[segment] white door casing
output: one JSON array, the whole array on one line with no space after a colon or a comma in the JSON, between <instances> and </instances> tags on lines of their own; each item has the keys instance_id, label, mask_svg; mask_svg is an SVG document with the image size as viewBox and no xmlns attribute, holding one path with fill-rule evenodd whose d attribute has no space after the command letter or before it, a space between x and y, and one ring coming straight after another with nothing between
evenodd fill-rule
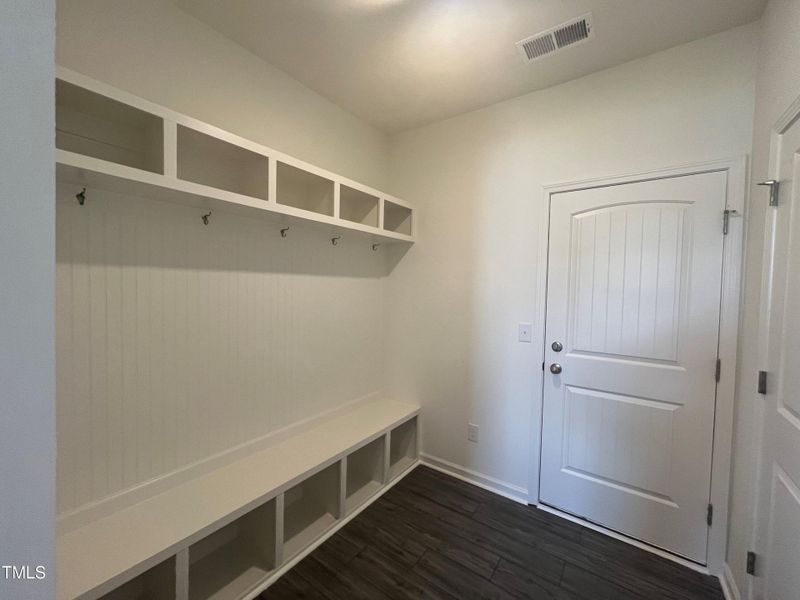
<instances>
[{"instance_id":1,"label":"white door casing","mask_svg":"<svg viewBox=\"0 0 800 600\"><path fill-rule=\"evenodd\" d=\"M551 194L542 444L539 499L547 504L704 564L708 540L706 514L710 491L716 382L714 375L718 351L723 261L722 217L726 202L728 171L723 170ZM564 369L557 376L548 370L556 362ZM550 345L557 340L564 348L558 353Z\"/></svg>"},{"instance_id":2,"label":"white door casing","mask_svg":"<svg viewBox=\"0 0 800 600\"><path fill-rule=\"evenodd\" d=\"M756 536L757 563L752 596L759 600L800 600L800 212L797 208L800 190L800 98L781 120L773 131L770 164L771 177L780 183L777 206L768 208L765 224L763 272L759 347L760 369L767 373L766 394L755 400L761 405L762 423L762 445L760 466Z\"/></svg>"}]
</instances>

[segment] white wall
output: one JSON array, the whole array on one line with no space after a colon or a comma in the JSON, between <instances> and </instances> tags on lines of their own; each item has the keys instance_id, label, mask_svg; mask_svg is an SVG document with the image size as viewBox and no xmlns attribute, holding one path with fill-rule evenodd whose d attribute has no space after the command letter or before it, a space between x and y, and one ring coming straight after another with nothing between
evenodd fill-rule
<instances>
[{"instance_id":1,"label":"white wall","mask_svg":"<svg viewBox=\"0 0 800 600\"><path fill-rule=\"evenodd\" d=\"M795 0L770 0L760 23L761 31L757 74L753 145L751 203L748 226L748 241L746 253L746 282L742 329L740 335L740 364L735 433L729 539L727 560L740 592L746 597L750 581L745 571L746 552L753 549L753 530L756 494L756 470L759 457L758 437L761 426L760 415L763 399L756 392L759 361L757 343L764 223L768 192L754 184L768 178L770 133L773 125L781 115L800 94L800 3Z\"/></svg>"},{"instance_id":2,"label":"white wall","mask_svg":"<svg viewBox=\"0 0 800 600\"><path fill-rule=\"evenodd\" d=\"M150 100L353 179L381 188L385 182L388 147L386 136L182 11L168 0L58 0L57 63Z\"/></svg>"},{"instance_id":3,"label":"white wall","mask_svg":"<svg viewBox=\"0 0 800 600\"><path fill-rule=\"evenodd\" d=\"M45 566L47 577L37 581L8 581L0 570L0 598L52 599L54 592L54 569L55 453L53 284L54 274L54 209L53 92L54 4L51 0L8 0L3 3L0 25L0 132L0 323L0 544L0 565Z\"/></svg>"},{"instance_id":4,"label":"white wall","mask_svg":"<svg viewBox=\"0 0 800 600\"><path fill-rule=\"evenodd\" d=\"M418 400L424 406L423 452L500 481L507 491L524 494L532 483L538 438L536 430L541 374L542 332L535 332L533 344L517 343L517 323L537 321L536 280L546 258L537 255L542 214L542 185L552 183L625 173L748 154L751 146L757 26L748 25L552 88L528 95L394 137L391 179L395 193L419 204L418 241L395 269L387 290L389 322L387 365L390 392L400 399ZM480 443L467 442L467 422L480 425Z\"/></svg>"},{"instance_id":5,"label":"white wall","mask_svg":"<svg viewBox=\"0 0 800 600\"><path fill-rule=\"evenodd\" d=\"M346 237L334 248L327 234L293 227L288 239L282 239L275 224L215 213L210 226L203 227L197 210L89 190L86 207L76 205L73 188L59 185L57 225L58 487L60 515L171 473L306 418L382 389L385 255ZM381 186L386 182L388 138L176 8L169 0L66 0L58 3L57 61L64 66L365 183Z\"/></svg>"}]
</instances>

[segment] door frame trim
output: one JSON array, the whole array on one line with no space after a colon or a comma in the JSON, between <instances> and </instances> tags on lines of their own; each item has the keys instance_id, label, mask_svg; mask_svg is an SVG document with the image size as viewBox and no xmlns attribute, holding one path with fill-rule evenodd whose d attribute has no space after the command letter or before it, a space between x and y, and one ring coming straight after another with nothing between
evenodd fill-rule
<instances>
[{"instance_id":1,"label":"door frame trim","mask_svg":"<svg viewBox=\"0 0 800 600\"><path fill-rule=\"evenodd\" d=\"M550 206L551 196L558 193L713 172L725 172L727 176L726 209L738 211L730 221L729 230L724 242L719 348L718 355L722 361L723 367L717 390L714 424L710 501L714 506L714 522L708 531L707 571L718 576L724 568L727 539L736 375L741 299L743 289L745 224L748 189L748 156L689 164L629 174L558 183L543 186L538 256L545 258L536 276L535 339L541 341L535 365L544 362L547 279L549 246ZM539 480L542 436L543 390L543 374L534 393L535 400L532 415L532 429L538 436L538 443L532 444L531 466L529 470L529 503L539 506Z\"/></svg>"}]
</instances>

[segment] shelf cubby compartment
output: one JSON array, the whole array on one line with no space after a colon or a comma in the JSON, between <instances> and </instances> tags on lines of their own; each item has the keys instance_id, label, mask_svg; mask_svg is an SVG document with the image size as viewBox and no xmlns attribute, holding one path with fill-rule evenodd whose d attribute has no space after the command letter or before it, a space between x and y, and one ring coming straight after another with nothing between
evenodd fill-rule
<instances>
[{"instance_id":1,"label":"shelf cubby compartment","mask_svg":"<svg viewBox=\"0 0 800 600\"><path fill-rule=\"evenodd\" d=\"M346 457L346 493L345 498L346 510L348 514L363 503L382 487L384 479L385 437L382 436L356 450Z\"/></svg>"},{"instance_id":2,"label":"shelf cubby compartment","mask_svg":"<svg viewBox=\"0 0 800 600\"><path fill-rule=\"evenodd\" d=\"M284 492L284 539L283 553L284 561L291 558L321 535L334 524L340 513L339 502L340 462L336 462Z\"/></svg>"},{"instance_id":3,"label":"shelf cubby compartment","mask_svg":"<svg viewBox=\"0 0 800 600\"><path fill-rule=\"evenodd\" d=\"M241 597L263 581L276 566L276 501L273 499L190 546L189 553L189 600L222 600Z\"/></svg>"},{"instance_id":4,"label":"shelf cubby compartment","mask_svg":"<svg viewBox=\"0 0 800 600\"><path fill-rule=\"evenodd\" d=\"M176 569L175 558L173 557L155 566L100 598L100 600L174 600L176 596Z\"/></svg>"},{"instance_id":5,"label":"shelf cubby compartment","mask_svg":"<svg viewBox=\"0 0 800 600\"><path fill-rule=\"evenodd\" d=\"M268 185L268 160L266 156L182 125L177 125L177 175L179 179L267 201Z\"/></svg>"},{"instance_id":6,"label":"shelf cubby compartment","mask_svg":"<svg viewBox=\"0 0 800 600\"><path fill-rule=\"evenodd\" d=\"M379 198L341 183L340 190L340 219L378 228Z\"/></svg>"},{"instance_id":7,"label":"shelf cubby compartment","mask_svg":"<svg viewBox=\"0 0 800 600\"><path fill-rule=\"evenodd\" d=\"M412 235L412 221L413 217L411 209L388 200L384 200L384 230L390 231L407 235Z\"/></svg>"},{"instance_id":8,"label":"shelf cubby compartment","mask_svg":"<svg viewBox=\"0 0 800 600\"><path fill-rule=\"evenodd\" d=\"M406 470L416 461L418 456L417 445L417 419L414 417L393 429L390 433L389 474L389 479L392 479Z\"/></svg>"},{"instance_id":9,"label":"shelf cubby compartment","mask_svg":"<svg viewBox=\"0 0 800 600\"><path fill-rule=\"evenodd\" d=\"M162 118L67 82L57 78L56 83L56 148L130 167L160 174L164 174L164 126Z\"/></svg>"},{"instance_id":10,"label":"shelf cubby compartment","mask_svg":"<svg viewBox=\"0 0 800 600\"><path fill-rule=\"evenodd\" d=\"M278 161L277 166L277 176L276 187L277 203L288 206L328 216L334 216L334 182L328 179L288 164Z\"/></svg>"}]
</instances>

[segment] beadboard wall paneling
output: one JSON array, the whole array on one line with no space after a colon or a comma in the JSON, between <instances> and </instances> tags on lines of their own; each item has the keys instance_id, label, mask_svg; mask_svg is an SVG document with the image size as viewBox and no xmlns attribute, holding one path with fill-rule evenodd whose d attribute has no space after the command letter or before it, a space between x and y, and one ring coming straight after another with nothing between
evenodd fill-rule
<instances>
[{"instance_id":1,"label":"beadboard wall paneling","mask_svg":"<svg viewBox=\"0 0 800 600\"><path fill-rule=\"evenodd\" d=\"M373 252L367 241L344 237L335 248L326 232L293 227L284 240L276 223L215 212L205 227L198 209L89 189L84 207L76 203L74 186L57 186L57 369L58 511L64 513L171 472L311 416L382 389L384 279L389 269L384 252Z\"/></svg>"}]
</instances>

